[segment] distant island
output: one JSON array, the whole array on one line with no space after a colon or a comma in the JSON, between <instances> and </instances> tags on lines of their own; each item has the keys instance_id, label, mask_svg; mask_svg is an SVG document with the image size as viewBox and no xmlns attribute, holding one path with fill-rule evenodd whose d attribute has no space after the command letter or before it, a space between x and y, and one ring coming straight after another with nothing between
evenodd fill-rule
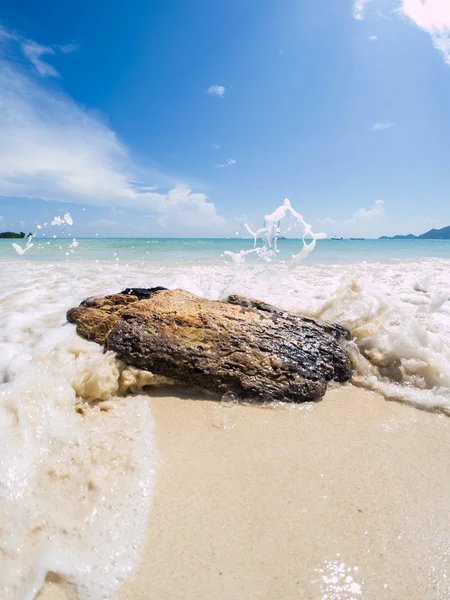
<instances>
[{"instance_id":1,"label":"distant island","mask_svg":"<svg viewBox=\"0 0 450 600\"><path fill-rule=\"evenodd\" d=\"M14 239L25 238L25 233L23 232L18 233L12 232L7 231L7 232L0 233L0 238L7 238Z\"/></svg>"},{"instance_id":2,"label":"distant island","mask_svg":"<svg viewBox=\"0 0 450 600\"><path fill-rule=\"evenodd\" d=\"M441 229L432 229L425 233L421 235L417 236L413 234L403 235L397 235L392 237L386 236L382 236L378 239L421 239L444 240L450 240L450 225Z\"/></svg>"}]
</instances>

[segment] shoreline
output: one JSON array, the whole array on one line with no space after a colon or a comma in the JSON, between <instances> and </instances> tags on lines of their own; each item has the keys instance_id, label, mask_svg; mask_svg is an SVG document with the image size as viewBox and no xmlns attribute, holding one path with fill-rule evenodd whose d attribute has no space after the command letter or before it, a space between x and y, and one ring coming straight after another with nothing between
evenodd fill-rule
<instances>
[{"instance_id":1,"label":"shoreline","mask_svg":"<svg viewBox=\"0 0 450 600\"><path fill-rule=\"evenodd\" d=\"M117 600L240 598L269 600L274 597L312 599L327 598L399 599L447 598L450 593L449 545L450 480L448 470L450 420L443 415L425 412L349 385L328 392L321 403L277 406L227 405L207 400L192 400L169 396L152 397L150 403L155 426L155 443L160 462L139 564L118 593ZM70 586L50 581L38 596L38 600L72 600Z\"/></svg>"}]
</instances>

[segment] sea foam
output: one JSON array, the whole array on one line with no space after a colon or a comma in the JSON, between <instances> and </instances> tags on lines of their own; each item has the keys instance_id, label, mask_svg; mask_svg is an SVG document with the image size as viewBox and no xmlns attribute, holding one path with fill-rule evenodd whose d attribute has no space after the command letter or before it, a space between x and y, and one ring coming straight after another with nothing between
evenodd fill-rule
<instances>
[{"instance_id":1,"label":"sea foam","mask_svg":"<svg viewBox=\"0 0 450 600\"><path fill-rule=\"evenodd\" d=\"M73 301L61 302L58 280L65 287L57 269L35 285L25 282L19 286L2 281L2 289L9 288L0 302L1 355L0 394L0 573L0 598L33 600L47 579L55 578L75 588L80 600L99 600L113 597L134 566L143 537L157 460L153 445L153 427L146 396L116 397L153 383L153 376L128 368L111 353L104 354L100 347L77 337L73 326L63 325L65 308ZM54 284L51 291L42 286L45 280Z\"/></svg>"}]
</instances>

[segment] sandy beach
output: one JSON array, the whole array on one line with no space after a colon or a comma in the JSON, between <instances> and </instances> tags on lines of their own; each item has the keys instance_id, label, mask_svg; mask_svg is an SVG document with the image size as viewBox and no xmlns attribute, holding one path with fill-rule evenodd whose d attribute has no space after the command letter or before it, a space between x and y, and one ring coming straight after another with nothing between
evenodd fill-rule
<instances>
[{"instance_id":1,"label":"sandy beach","mask_svg":"<svg viewBox=\"0 0 450 600\"><path fill-rule=\"evenodd\" d=\"M290 598L334 600L361 598L365 600L390 599L447 599L450 595L450 480L448 472L450 421L447 417L385 400L376 394L348 386L330 391L320 403L269 407L223 404L169 396L151 398L151 405L160 464L139 565L119 593L118 600L239 598L254 599ZM38 600L62 600L76 597L70 587L50 578Z\"/></svg>"}]
</instances>

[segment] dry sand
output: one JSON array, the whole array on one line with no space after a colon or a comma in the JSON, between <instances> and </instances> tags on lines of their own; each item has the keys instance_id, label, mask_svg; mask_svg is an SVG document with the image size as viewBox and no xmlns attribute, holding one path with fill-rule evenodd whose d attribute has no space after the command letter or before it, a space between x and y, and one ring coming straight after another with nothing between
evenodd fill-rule
<instances>
[{"instance_id":1,"label":"dry sand","mask_svg":"<svg viewBox=\"0 0 450 600\"><path fill-rule=\"evenodd\" d=\"M380 396L348 386L328 393L322 402L312 405L266 408L240 405L229 407L215 402L187 400L173 397L153 398L151 404L155 424L156 442L161 462L148 523L148 532L140 563L119 594L119 600L301 599L322 600L365 599L449 600L450 596L450 418L384 400ZM72 596L57 583L48 583L38 600L63 599Z\"/></svg>"}]
</instances>

